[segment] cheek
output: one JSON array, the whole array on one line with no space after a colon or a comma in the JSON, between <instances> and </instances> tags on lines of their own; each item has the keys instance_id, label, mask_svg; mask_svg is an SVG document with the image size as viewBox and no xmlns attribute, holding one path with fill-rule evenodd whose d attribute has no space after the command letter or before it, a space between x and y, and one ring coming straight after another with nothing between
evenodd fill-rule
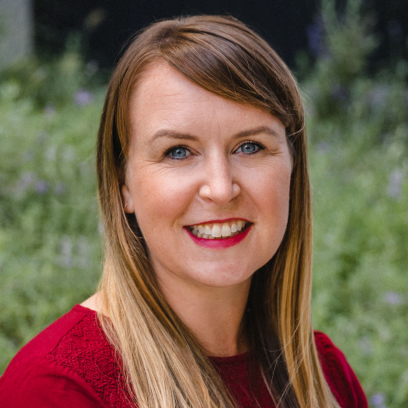
<instances>
[{"instance_id":1,"label":"cheek","mask_svg":"<svg viewBox=\"0 0 408 408\"><path fill-rule=\"evenodd\" d=\"M273 168L268 171L263 172L261 177L257 174L249 183L250 194L259 211L263 228L265 234L272 235L274 240L279 237L283 237L284 232L285 232L289 214L290 186L291 176L290 169L285 167L278 170Z\"/></svg>"},{"instance_id":2,"label":"cheek","mask_svg":"<svg viewBox=\"0 0 408 408\"><path fill-rule=\"evenodd\" d=\"M136 216L140 227L145 238L151 233L161 228L168 227L176 224L178 220L188 208L194 195L194 186L192 180L186 175L175 174L175 171L160 171L156 172L146 171L141 171L132 186L133 187L132 196L134 200Z\"/></svg>"},{"instance_id":3,"label":"cheek","mask_svg":"<svg viewBox=\"0 0 408 408\"><path fill-rule=\"evenodd\" d=\"M264 184L262 197L258 203L262 217L261 223L263 224L260 229L260 234L258 238L258 252L263 255L261 265L270 260L276 253L282 242L287 228L289 216L290 184L290 175L272 180L269 184Z\"/></svg>"},{"instance_id":4,"label":"cheek","mask_svg":"<svg viewBox=\"0 0 408 408\"><path fill-rule=\"evenodd\" d=\"M271 205L288 204L289 199L291 175L291 169L287 166L271 166L269 167L265 166L261 171L258 169L251 174L251 172L246 172L246 183L247 189L252 191L258 202L263 204L261 205Z\"/></svg>"},{"instance_id":5,"label":"cheek","mask_svg":"<svg viewBox=\"0 0 408 408\"><path fill-rule=\"evenodd\" d=\"M273 179L265 188L265 192L264 197L265 202L269 202L275 206L281 211L283 216L287 213L289 208L290 188L290 174L285 174L278 178Z\"/></svg>"}]
</instances>

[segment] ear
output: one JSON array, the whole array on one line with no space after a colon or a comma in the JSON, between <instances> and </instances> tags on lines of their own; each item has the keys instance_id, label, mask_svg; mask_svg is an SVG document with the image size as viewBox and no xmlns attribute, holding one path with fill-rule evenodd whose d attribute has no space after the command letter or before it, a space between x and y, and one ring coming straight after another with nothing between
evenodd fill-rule
<instances>
[{"instance_id":1,"label":"ear","mask_svg":"<svg viewBox=\"0 0 408 408\"><path fill-rule=\"evenodd\" d=\"M132 197L128 188L126 184L123 184L121 187L121 194L123 202L125 212L130 214L135 212L135 210L133 202Z\"/></svg>"}]
</instances>

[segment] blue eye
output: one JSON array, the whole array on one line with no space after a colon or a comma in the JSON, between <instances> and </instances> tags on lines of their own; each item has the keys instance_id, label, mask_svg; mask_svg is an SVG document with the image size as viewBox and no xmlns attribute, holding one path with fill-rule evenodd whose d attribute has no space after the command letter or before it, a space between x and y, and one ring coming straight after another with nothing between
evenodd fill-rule
<instances>
[{"instance_id":1,"label":"blue eye","mask_svg":"<svg viewBox=\"0 0 408 408\"><path fill-rule=\"evenodd\" d=\"M262 148L259 144L250 142L245 142L247 143L243 143L236 151L237 153L252 154L258 152Z\"/></svg>"},{"instance_id":2,"label":"blue eye","mask_svg":"<svg viewBox=\"0 0 408 408\"><path fill-rule=\"evenodd\" d=\"M187 148L180 146L176 146L167 151L166 155L168 155L173 159L182 159L186 158L191 154L189 150Z\"/></svg>"}]
</instances>

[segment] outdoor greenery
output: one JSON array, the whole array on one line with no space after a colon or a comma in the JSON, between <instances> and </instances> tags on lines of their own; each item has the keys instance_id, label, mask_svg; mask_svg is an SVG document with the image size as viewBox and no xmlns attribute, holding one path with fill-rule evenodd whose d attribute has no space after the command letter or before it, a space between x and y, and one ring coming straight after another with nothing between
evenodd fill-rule
<instances>
[{"instance_id":1,"label":"outdoor greenery","mask_svg":"<svg viewBox=\"0 0 408 408\"><path fill-rule=\"evenodd\" d=\"M402 61L375 73L367 74L367 61L377 42L359 8L359 1L351 2L339 17L329 1L323 1L322 16L309 30L310 53L299 56L298 73L307 108L311 175L314 206L314 272L313 315L315 328L326 332L344 352L361 381L373 408L402 408L408 406L408 181L408 114L407 61ZM103 231L98 219L95 168L95 140L105 89L96 85L94 65L84 64L76 52L69 48L61 60L45 65L33 60L0 76L0 374L20 347L54 320L93 293L100 275L102 260L100 238Z\"/></svg>"}]
</instances>

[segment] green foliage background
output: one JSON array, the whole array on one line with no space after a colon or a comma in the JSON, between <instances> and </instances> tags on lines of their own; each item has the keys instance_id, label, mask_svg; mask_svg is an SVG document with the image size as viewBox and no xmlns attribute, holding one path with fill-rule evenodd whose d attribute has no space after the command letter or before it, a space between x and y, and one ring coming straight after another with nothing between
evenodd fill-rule
<instances>
[{"instance_id":1,"label":"green foliage background","mask_svg":"<svg viewBox=\"0 0 408 408\"><path fill-rule=\"evenodd\" d=\"M307 110L311 177L313 189L315 246L313 308L315 328L326 332L345 353L360 379L373 408L402 408L408 406L408 249L408 113L407 62L398 60L393 66L368 76L365 62L377 43L359 9L358 2L351 2L340 17L330 1L324 1L319 29L319 51L314 59L300 54L298 72ZM33 60L0 75L0 86L0 372L4 371L9 361L19 348L54 320L93 293L100 275L102 262L100 236L103 232L98 222L94 151L97 128L105 89L95 85L93 66L83 64L78 54L69 48L61 60L45 65Z\"/></svg>"}]
</instances>

